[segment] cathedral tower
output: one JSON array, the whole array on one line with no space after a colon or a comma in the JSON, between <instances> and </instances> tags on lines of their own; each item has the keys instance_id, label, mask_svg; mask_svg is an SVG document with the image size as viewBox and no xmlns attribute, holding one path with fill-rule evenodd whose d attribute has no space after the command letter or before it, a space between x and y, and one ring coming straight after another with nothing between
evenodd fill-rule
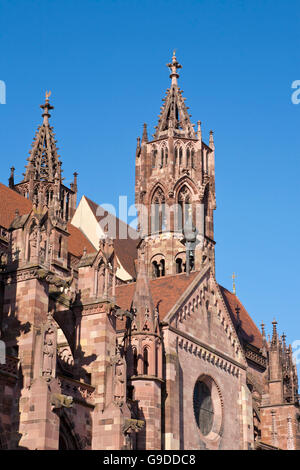
<instances>
[{"instance_id":1,"label":"cathedral tower","mask_svg":"<svg viewBox=\"0 0 300 470\"><path fill-rule=\"evenodd\" d=\"M138 139L136 154L136 168L135 201L138 209L140 234L145 241L146 263L149 267L149 277L161 277L195 269L199 270L203 264L210 261L214 270L214 246L213 213L215 207L215 170L213 133L210 131L209 146L202 141L201 124L198 120L196 132L190 118L183 94L177 83L178 71L181 67L177 60L174 51L171 63L167 64L170 70L171 86L167 90L152 140L148 140L147 129L145 123L142 140Z\"/></svg>"}]
</instances>

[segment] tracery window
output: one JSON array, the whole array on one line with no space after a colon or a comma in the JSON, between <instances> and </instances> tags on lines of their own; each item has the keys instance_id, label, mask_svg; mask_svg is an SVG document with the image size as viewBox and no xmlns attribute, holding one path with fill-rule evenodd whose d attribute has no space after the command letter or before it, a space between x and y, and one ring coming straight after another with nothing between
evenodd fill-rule
<instances>
[{"instance_id":1,"label":"tracery window","mask_svg":"<svg viewBox=\"0 0 300 470\"><path fill-rule=\"evenodd\" d=\"M190 150L191 149L187 148L186 153L186 166L189 167L190 161Z\"/></svg>"},{"instance_id":2,"label":"tracery window","mask_svg":"<svg viewBox=\"0 0 300 470\"><path fill-rule=\"evenodd\" d=\"M145 347L143 353L143 374L146 375L148 374L149 367L148 354L148 349L149 348Z\"/></svg>"},{"instance_id":3,"label":"tracery window","mask_svg":"<svg viewBox=\"0 0 300 470\"><path fill-rule=\"evenodd\" d=\"M207 384L201 381L197 381L194 388L194 395L193 399L194 407L194 411L196 422L201 432L204 436L208 435L212 429L213 425L214 417L214 410L212 398L210 389Z\"/></svg>"},{"instance_id":4,"label":"tracery window","mask_svg":"<svg viewBox=\"0 0 300 470\"><path fill-rule=\"evenodd\" d=\"M152 233L154 233L161 232L165 227L165 197L163 191L159 188L158 187L154 194L152 199L151 210L151 229Z\"/></svg>"},{"instance_id":5,"label":"tracery window","mask_svg":"<svg viewBox=\"0 0 300 470\"><path fill-rule=\"evenodd\" d=\"M182 165L182 156L183 154L182 147L180 147L179 152L179 165Z\"/></svg>"},{"instance_id":6,"label":"tracery window","mask_svg":"<svg viewBox=\"0 0 300 470\"><path fill-rule=\"evenodd\" d=\"M152 168L155 168L156 166L156 164L157 150L155 147L152 151Z\"/></svg>"},{"instance_id":7,"label":"tracery window","mask_svg":"<svg viewBox=\"0 0 300 470\"><path fill-rule=\"evenodd\" d=\"M178 195L177 214L177 226L178 230L183 230L184 226L189 220L191 216L191 195L190 191L187 186L184 185L181 189Z\"/></svg>"}]
</instances>

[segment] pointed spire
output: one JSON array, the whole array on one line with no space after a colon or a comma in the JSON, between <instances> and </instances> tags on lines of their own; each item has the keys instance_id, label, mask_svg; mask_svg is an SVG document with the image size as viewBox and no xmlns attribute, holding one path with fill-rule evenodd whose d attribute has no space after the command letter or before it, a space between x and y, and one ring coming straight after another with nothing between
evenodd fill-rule
<instances>
[{"instance_id":1,"label":"pointed spire","mask_svg":"<svg viewBox=\"0 0 300 470\"><path fill-rule=\"evenodd\" d=\"M197 121L197 133L198 141L199 139L201 143L202 139L202 134L201 125L201 121L199 121L201 120Z\"/></svg>"},{"instance_id":2,"label":"pointed spire","mask_svg":"<svg viewBox=\"0 0 300 470\"><path fill-rule=\"evenodd\" d=\"M148 142L147 126L146 122L145 124L144 122L143 128L142 143L142 144Z\"/></svg>"},{"instance_id":3,"label":"pointed spire","mask_svg":"<svg viewBox=\"0 0 300 470\"><path fill-rule=\"evenodd\" d=\"M26 171L24 177L24 182L29 180L32 173L35 180L53 182L59 166L59 156L57 152L58 148L56 146L55 134L53 132L53 128L49 126L50 110L55 108L50 104L49 99L52 92L46 92L45 103L40 106L43 110L43 121L42 125L38 127L31 149L29 153L28 163L26 167Z\"/></svg>"},{"instance_id":4,"label":"pointed spire","mask_svg":"<svg viewBox=\"0 0 300 470\"><path fill-rule=\"evenodd\" d=\"M278 344L278 340L277 327L277 322L274 317L273 323L272 321L273 328L271 344L274 346Z\"/></svg>"},{"instance_id":5,"label":"pointed spire","mask_svg":"<svg viewBox=\"0 0 300 470\"><path fill-rule=\"evenodd\" d=\"M150 287L149 282L145 260L145 255L143 246L141 246L139 258L137 262L137 277L134 295L133 297L132 306L135 313L135 318L134 322L136 326L137 332L149 331L153 333L154 327L154 322L155 318L154 313L154 306L152 296L150 291Z\"/></svg>"},{"instance_id":6,"label":"pointed spire","mask_svg":"<svg viewBox=\"0 0 300 470\"><path fill-rule=\"evenodd\" d=\"M179 89L177 82L178 75L177 70L182 67L177 61L174 51L171 63L167 64L171 72L170 76L172 80L171 87L167 90L165 99L159 115L158 125L155 127L156 131L154 135L153 135L155 139L172 135L177 137L192 138L197 138L192 124L190 120L190 116L188 112L188 109L185 104L185 99L182 95L183 91Z\"/></svg>"}]
</instances>

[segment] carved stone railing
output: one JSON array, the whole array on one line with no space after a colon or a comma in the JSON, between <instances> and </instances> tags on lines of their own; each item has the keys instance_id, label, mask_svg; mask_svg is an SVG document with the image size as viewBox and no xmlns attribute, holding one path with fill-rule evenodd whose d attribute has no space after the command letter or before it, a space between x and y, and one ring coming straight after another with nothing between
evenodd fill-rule
<instances>
[{"instance_id":1,"label":"carved stone railing","mask_svg":"<svg viewBox=\"0 0 300 470\"><path fill-rule=\"evenodd\" d=\"M94 394L95 388L88 384L66 377L60 376L59 374L58 379L59 384L61 387L61 393L62 393L68 396L72 396L75 402L80 402L86 404L90 406L94 406Z\"/></svg>"}]
</instances>

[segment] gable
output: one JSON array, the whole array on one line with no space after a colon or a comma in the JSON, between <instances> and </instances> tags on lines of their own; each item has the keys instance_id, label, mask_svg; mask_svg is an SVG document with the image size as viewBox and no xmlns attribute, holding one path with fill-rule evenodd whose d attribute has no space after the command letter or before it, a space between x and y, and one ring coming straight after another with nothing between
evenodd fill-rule
<instances>
[{"instance_id":1,"label":"gable","mask_svg":"<svg viewBox=\"0 0 300 470\"><path fill-rule=\"evenodd\" d=\"M171 310L165 319L173 330L178 334L195 341L236 361L244 364L244 353L230 316L225 305L209 267L201 271Z\"/></svg>"},{"instance_id":2,"label":"gable","mask_svg":"<svg viewBox=\"0 0 300 470\"><path fill-rule=\"evenodd\" d=\"M104 238L106 235L104 223L116 229L111 237L113 240L115 252L119 265L117 272L117 277L126 282L134 279L136 275L134 262L137 257L137 246L140 240L136 231L125 223L113 215L105 211L103 215L98 215L98 209L100 206L85 196L83 196L77 208L72 220L72 224L81 229L96 249L98 251L100 238Z\"/></svg>"}]
</instances>

